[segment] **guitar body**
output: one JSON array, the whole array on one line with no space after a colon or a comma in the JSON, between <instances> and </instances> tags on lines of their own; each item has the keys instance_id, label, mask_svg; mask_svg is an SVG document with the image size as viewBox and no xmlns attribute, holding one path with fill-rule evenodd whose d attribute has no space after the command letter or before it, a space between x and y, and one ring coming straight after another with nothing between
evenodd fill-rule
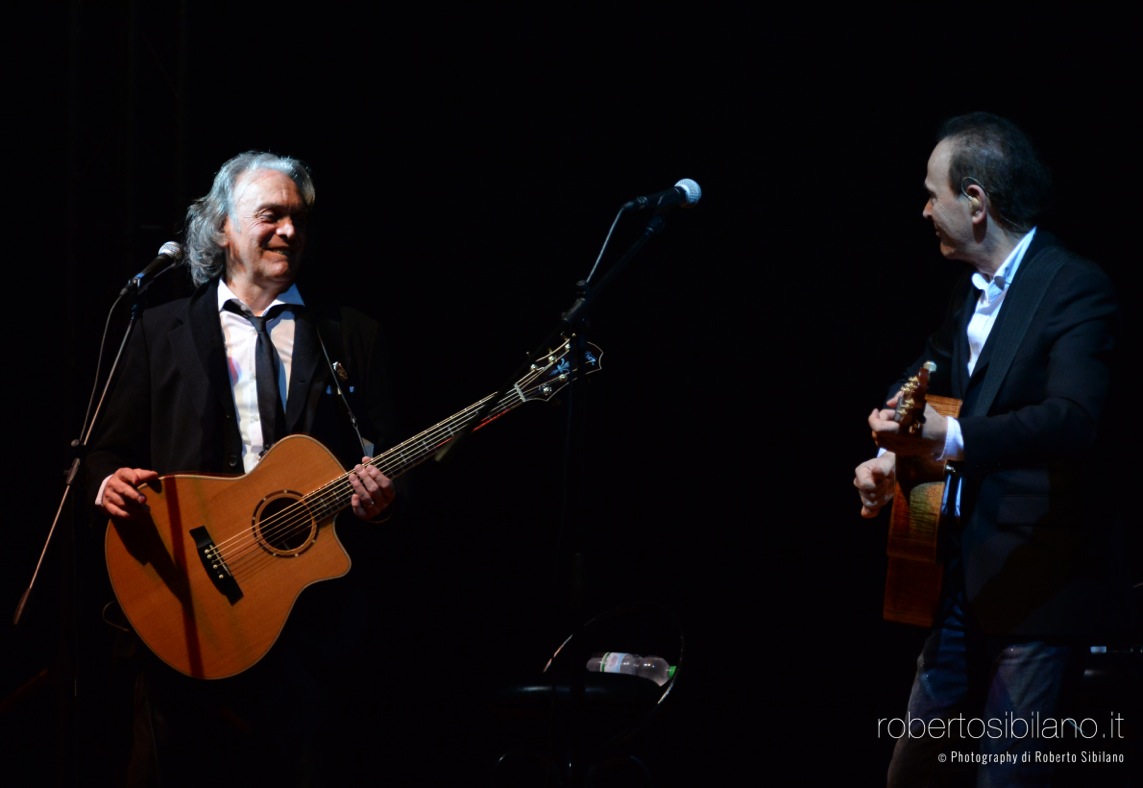
<instances>
[{"instance_id":1,"label":"guitar body","mask_svg":"<svg viewBox=\"0 0 1143 788\"><path fill-rule=\"evenodd\" d=\"M351 560L335 534L333 513L320 514L302 498L346 472L326 447L309 437L293 434L273 446L254 470L241 478L186 474L165 476L144 489L155 527L126 528L110 522L105 536L105 555L113 589L131 626L150 650L176 670L196 678L220 678L237 674L261 659L276 641L298 596L310 584L347 574Z\"/></svg>"},{"instance_id":2,"label":"guitar body","mask_svg":"<svg viewBox=\"0 0 1143 788\"><path fill-rule=\"evenodd\" d=\"M944 498L949 470L946 465L916 457L899 457L896 468L896 488L891 511L887 543L887 566L883 610L885 620L925 627L933 623L942 585L943 569L938 547L938 538L944 514ZM922 395L920 403L921 411L926 400L941 415L952 417L958 416L961 402L953 398Z\"/></svg>"}]
</instances>

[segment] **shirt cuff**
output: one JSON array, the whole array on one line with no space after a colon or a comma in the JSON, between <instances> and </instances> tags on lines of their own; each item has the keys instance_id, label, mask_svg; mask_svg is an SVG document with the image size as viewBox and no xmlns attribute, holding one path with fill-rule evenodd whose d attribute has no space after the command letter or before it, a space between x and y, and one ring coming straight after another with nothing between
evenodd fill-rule
<instances>
[{"instance_id":1,"label":"shirt cuff","mask_svg":"<svg viewBox=\"0 0 1143 788\"><path fill-rule=\"evenodd\" d=\"M95 499L94 504L97 506L102 507L102 499L104 491L111 477L107 476L103 481L100 486Z\"/></svg>"},{"instance_id":2,"label":"shirt cuff","mask_svg":"<svg viewBox=\"0 0 1143 788\"><path fill-rule=\"evenodd\" d=\"M964 451L963 436L957 419L950 417L947 420L947 429L945 442L942 452L934 459L940 461L953 461L962 459Z\"/></svg>"}]
</instances>

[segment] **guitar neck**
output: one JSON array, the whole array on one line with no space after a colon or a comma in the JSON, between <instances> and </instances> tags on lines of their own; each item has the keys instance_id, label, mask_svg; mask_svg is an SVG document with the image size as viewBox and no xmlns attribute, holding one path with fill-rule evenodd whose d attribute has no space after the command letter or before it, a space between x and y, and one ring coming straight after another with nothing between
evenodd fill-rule
<instances>
[{"instance_id":1,"label":"guitar neck","mask_svg":"<svg viewBox=\"0 0 1143 788\"><path fill-rule=\"evenodd\" d=\"M489 395L483 399L375 457L371 463L390 478L396 478L419 465L438 452L446 444L462 433L495 396ZM480 422L473 427L474 432L514 409L527 400L520 396L515 390L511 390L485 414L480 417Z\"/></svg>"},{"instance_id":2,"label":"guitar neck","mask_svg":"<svg viewBox=\"0 0 1143 788\"><path fill-rule=\"evenodd\" d=\"M558 348L550 352L545 360L534 363L528 372L493 403L494 394L489 395L416 435L374 457L370 463L391 479L397 478L422 463L467 429L478 430L526 402L536 400L547 401L578 375L578 364L572 353L574 334ZM307 504L320 521L327 519L349 506L353 492L347 473L305 496ZM585 343L582 349L582 362L588 374L599 370L602 351L592 343Z\"/></svg>"},{"instance_id":3,"label":"guitar neck","mask_svg":"<svg viewBox=\"0 0 1143 788\"><path fill-rule=\"evenodd\" d=\"M467 428L470 423L492 399L494 395L489 395L484 398L399 444L374 457L369 463L391 479L396 479L424 462ZM353 490L349 482L349 472L303 497L318 520L326 520L349 507ZM514 389L503 396L480 420L472 429L480 429L528 400Z\"/></svg>"}]
</instances>

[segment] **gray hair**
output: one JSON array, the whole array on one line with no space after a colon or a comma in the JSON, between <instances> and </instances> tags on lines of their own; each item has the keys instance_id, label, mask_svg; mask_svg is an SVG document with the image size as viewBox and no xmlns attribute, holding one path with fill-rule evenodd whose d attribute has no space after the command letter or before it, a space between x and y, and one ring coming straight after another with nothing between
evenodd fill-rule
<instances>
[{"instance_id":1,"label":"gray hair","mask_svg":"<svg viewBox=\"0 0 1143 788\"><path fill-rule=\"evenodd\" d=\"M285 174L296 183L307 210L312 209L315 199L315 189L308 167L302 162L294 158L261 151L246 151L229 160L218 170L209 193L191 203L186 214L184 254L194 283L197 287L221 275L225 266L225 248L220 244L225 221L233 214L236 185L243 175L256 170L274 170Z\"/></svg>"}]
</instances>

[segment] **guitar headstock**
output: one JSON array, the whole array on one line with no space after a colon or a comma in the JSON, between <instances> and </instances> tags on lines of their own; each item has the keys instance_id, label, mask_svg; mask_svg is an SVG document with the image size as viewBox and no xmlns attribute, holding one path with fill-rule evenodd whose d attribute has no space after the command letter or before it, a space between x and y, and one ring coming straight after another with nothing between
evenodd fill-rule
<instances>
[{"instance_id":1,"label":"guitar headstock","mask_svg":"<svg viewBox=\"0 0 1143 788\"><path fill-rule=\"evenodd\" d=\"M528 371L517 383L515 387L522 400L549 400L559 391L581 374L590 374L600 369L602 351L593 343L585 342L581 349L574 333L543 357L536 360Z\"/></svg>"},{"instance_id":2,"label":"guitar headstock","mask_svg":"<svg viewBox=\"0 0 1143 788\"><path fill-rule=\"evenodd\" d=\"M925 419L924 414L930 374L936 371L936 363L929 361L924 363L915 375L910 378L902 387L899 393L894 420L900 424L904 432L913 433L918 432L923 426Z\"/></svg>"}]
</instances>

